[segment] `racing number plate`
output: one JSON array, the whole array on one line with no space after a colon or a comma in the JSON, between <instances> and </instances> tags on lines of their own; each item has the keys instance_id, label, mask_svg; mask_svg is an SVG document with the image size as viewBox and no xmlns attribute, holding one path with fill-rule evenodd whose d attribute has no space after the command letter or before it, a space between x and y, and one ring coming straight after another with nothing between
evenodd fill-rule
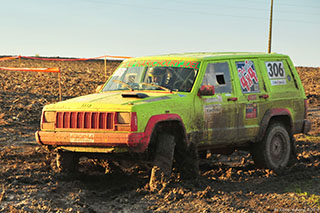
<instances>
[{"instance_id":1,"label":"racing number plate","mask_svg":"<svg viewBox=\"0 0 320 213\"><path fill-rule=\"evenodd\" d=\"M70 133L70 142L94 142L94 134L92 133Z\"/></svg>"}]
</instances>

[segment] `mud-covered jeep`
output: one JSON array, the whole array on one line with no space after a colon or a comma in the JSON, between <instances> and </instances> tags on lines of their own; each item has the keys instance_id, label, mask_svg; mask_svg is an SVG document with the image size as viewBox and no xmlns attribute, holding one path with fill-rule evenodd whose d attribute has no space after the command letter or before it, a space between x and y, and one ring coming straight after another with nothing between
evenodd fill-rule
<instances>
[{"instance_id":1,"label":"mud-covered jeep","mask_svg":"<svg viewBox=\"0 0 320 213\"><path fill-rule=\"evenodd\" d=\"M295 157L295 145L293 134L306 133L310 130L310 122L306 120L306 98L303 87L293 63L288 56L280 54L248 53L188 53L136 58L123 61L106 83L97 93L44 106L41 121L41 131L36 132L36 139L38 143L45 145L57 152L57 165L63 171L75 171L80 156L102 157L112 160L122 158L138 159L153 163L150 180L150 188L157 188L159 182L165 182L170 175L173 161L183 177L197 176L197 162L198 154L203 155L208 152L215 153L230 154L236 149L250 150L255 164L259 167L280 170L286 167L291 159Z\"/></svg>"}]
</instances>

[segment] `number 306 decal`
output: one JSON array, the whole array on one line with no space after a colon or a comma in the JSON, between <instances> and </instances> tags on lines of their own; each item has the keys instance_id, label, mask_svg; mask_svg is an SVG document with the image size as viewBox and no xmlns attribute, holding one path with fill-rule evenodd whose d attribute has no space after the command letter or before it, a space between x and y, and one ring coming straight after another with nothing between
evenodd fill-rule
<instances>
[{"instance_id":1,"label":"number 306 decal","mask_svg":"<svg viewBox=\"0 0 320 213\"><path fill-rule=\"evenodd\" d=\"M271 85L282 85L286 84L286 74L284 68L283 62L281 61L274 61L270 62L265 62L265 63L269 78L271 81Z\"/></svg>"}]
</instances>

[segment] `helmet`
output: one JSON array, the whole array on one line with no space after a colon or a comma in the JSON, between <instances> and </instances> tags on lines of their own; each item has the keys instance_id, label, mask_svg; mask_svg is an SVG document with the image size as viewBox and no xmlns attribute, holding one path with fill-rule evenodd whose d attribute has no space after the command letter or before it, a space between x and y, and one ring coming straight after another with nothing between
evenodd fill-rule
<instances>
[{"instance_id":1,"label":"helmet","mask_svg":"<svg viewBox=\"0 0 320 213\"><path fill-rule=\"evenodd\" d=\"M161 67L151 67L149 71L149 75L152 76L159 76L161 77L166 74L166 72L165 68Z\"/></svg>"},{"instance_id":2,"label":"helmet","mask_svg":"<svg viewBox=\"0 0 320 213\"><path fill-rule=\"evenodd\" d=\"M161 67L153 67L149 68L149 75L153 80L151 81L156 81L153 83L161 84L164 78L164 77L166 74L167 73L165 68Z\"/></svg>"}]
</instances>

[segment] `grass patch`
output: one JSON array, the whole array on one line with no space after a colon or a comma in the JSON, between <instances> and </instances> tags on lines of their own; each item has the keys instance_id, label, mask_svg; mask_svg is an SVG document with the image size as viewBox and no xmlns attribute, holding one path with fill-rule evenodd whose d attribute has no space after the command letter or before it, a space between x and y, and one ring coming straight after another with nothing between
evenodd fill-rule
<instances>
[{"instance_id":1,"label":"grass patch","mask_svg":"<svg viewBox=\"0 0 320 213\"><path fill-rule=\"evenodd\" d=\"M308 135L306 135L305 139L309 142L315 143L319 143L320 141L320 136Z\"/></svg>"},{"instance_id":2,"label":"grass patch","mask_svg":"<svg viewBox=\"0 0 320 213\"><path fill-rule=\"evenodd\" d=\"M302 200L306 201L309 205L319 207L320 209L320 196L318 195L313 194L309 195L307 192L303 192L301 193L297 193L297 194Z\"/></svg>"},{"instance_id":3,"label":"grass patch","mask_svg":"<svg viewBox=\"0 0 320 213\"><path fill-rule=\"evenodd\" d=\"M285 192L288 192L293 193L298 196L298 198L304 201L305 201L311 206L319 207L320 209L320 196L319 192L316 187L320 188L319 187L320 181L318 180L308 180L301 183L297 183L291 184L285 188Z\"/></svg>"},{"instance_id":4,"label":"grass patch","mask_svg":"<svg viewBox=\"0 0 320 213\"><path fill-rule=\"evenodd\" d=\"M303 140L304 141L314 143L320 143L320 135L298 135L296 139L299 141Z\"/></svg>"}]
</instances>

